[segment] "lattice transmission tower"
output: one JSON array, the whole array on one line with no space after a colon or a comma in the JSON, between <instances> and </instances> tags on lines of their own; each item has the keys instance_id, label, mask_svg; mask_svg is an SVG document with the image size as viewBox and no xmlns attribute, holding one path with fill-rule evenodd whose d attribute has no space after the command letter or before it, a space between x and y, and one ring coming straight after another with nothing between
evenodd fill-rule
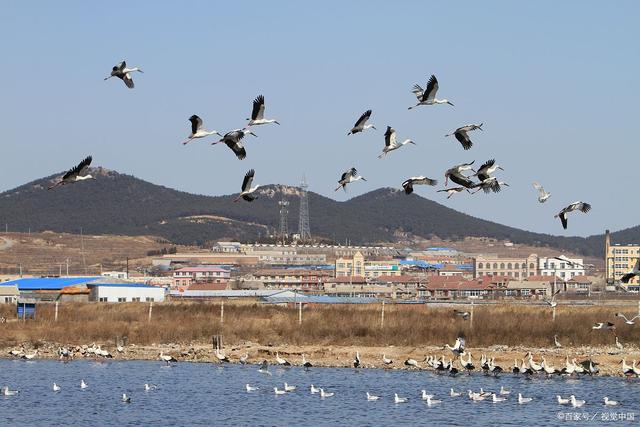
<instances>
[{"instance_id":1,"label":"lattice transmission tower","mask_svg":"<svg viewBox=\"0 0 640 427\"><path fill-rule=\"evenodd\" d=\"M281 240L283 243L283 245L289 234L288 227L288 208L289 202L283 198L278 203L281 209L279 210L280 216L279 233Z\"/></svg>"},{"instance_id":2,"label":"lattice transmission tower","mask_svg":"<svg viewBox=\"0 0 640 427\"><path fill-rule=\"evenodd\" d=\"M306 178L303 174L302 180L300 186L300 196L299 219L298 231L300 238L302 241L311 239L310 227L309 220L309 215L308 196L307 192L308 186L306 180Z\"/></svg>"}]
</instances>

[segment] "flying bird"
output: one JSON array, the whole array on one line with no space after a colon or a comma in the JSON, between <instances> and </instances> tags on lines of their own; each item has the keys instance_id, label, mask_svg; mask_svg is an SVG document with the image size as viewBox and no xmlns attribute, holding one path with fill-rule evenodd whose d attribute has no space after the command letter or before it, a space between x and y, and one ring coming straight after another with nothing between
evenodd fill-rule
<instances>
[{"instance_id":1,"label":"flying bird","mask_svg":"<svg viewBox=\"0 0 640 427\"><path fill-rule=\"evenodd\" d=\"M183 146L190 142L194 139L201 138L211 135L216 134L222 137L223 136L219 132L215 130L211 131L208 131L202 128L203 122L201 118L197 115L193 115L188 119L191 123L191 133L188 137L186 141L183 142Z\"/></svg>"},{"instance_id":2,"label":"flying bird","mask_svg":"<svg viewBox=\"0 0 640 427\"><path fill-rule=\"evenodd\" d=\"M261 186L257 185L255 187L251 187L254 177L255 172L254 169L250 169L245 175L242 185L242 190L240 194L234 200L234 202L238 202L241 198L249 202L253 201L258 197L253 193Z\"/></svg>"},{"instance_id":3,"label":"flying bird","mask_svg":"<svg viewBox=\"0 0 640 427\"><path fill-rule=\"evenodd\" d=\"M630 325L634 325L636 319L640 318L640 314L637 315L629 319L622 313L616 313L615 316L623 318L626 324Z\"/></svg>"},{"instance_id":4,"label":"flying bird","mask_svg":"<svg viewBox=\"0 0 640 427\"><path fill-rule=\"evenodd\" d=\"M249 119L248 126L267 124L274 123L279 125L280 124L277 120L273 119L264 119L265 104L264 95L258 95L253 102L253 107L251 117L251 119Z\"/></svg>"},{"instance_id":5,"label":"flying bird","mask_svg":"<svg viewBox=\"0 0 640 427\"><path fill-rule=\"evenodd\" d=\"M407 195L413 193L413 185L426 185L433 186L437 185L437 180L428 178L424 176L419 176L415 177L412 177L406 180L402 183L402 187Z\"/></svg>"},{"instance_id":6,"label":"flying bird","mask_svg":"<svg viewBox=\"0 0 640 427\"><path fill-rule=\"evenodd\" d=\"M481 190L488 194L491 192L497 193L500 192L503 186L510 186L505 182L499 181L494 177L490 177L481 181L473 186L478 189L472 194L474 194Z\"/></svg>"},{"instance_id":7,"label":"flying bird","mask_svg":"<svg viewBox=\"0 0 640 427\"><path fill-rule=\"evenodd\" d=\"M447 199L451 198L454 194L459 193L466 190L468 193L469 191L467 188L463 187L453 187L451 188L439 190L436 192L447 192L448 194Z\"/></svg>"},{"instance_id":8,"label":"flying bird","mask_svg":"<svg viewBox=\"0 0 640 427\"><path fill-rule=\"evenodd\" d=\"M48 190L61 186L78 182L90 179L97 179L91 175L86 173L92 161L92 156L88 156L83 160L76 166L68 171L54 184L48 187Z\"/></svg>"},{"instance_id":9,"label":"flying bird","mask_svg":"<svg viewBox=\"0 0 640 427\"><path fill-rule=\"evenodd\" d=\"M452 106L455 105L446 99L437 99L436 94L439 88L437 78L432 74L426 86L426 89L424 90L417 84L414 85L412 91L416 96L419 102L414 106L407 108L410 109L422 105L448 104Z\"/></svg>"},{"instance_id":10,"label":"flying bird","mask_svg":"<svg viewBox=\"0 0 640 427\"><path fill-rule=\"evenodd\" d=\"M537 182L533 182L533 186L538 192L539 193L538 200L541 204L547 201L551 195L551 193L548 193L542 186L542 185Z\"/></svg>"},{"instance_id":11,"label":"flying bird","mask_svg":"<svg viewBox=\"0 0 640 427\"><path fill-rule=\"evenodd\" d=\"M338 180L339 186L334 190L336 191L342 188L346 193L346 185L353 182L360 180L366 181L366 179L358 174L356 168L352 167L352 168L344 172L341 177L339 181Z\"/></svg>"},{"instance_id":12,"label":"flying bird","mask_svg":"<svg viewBox=\"0 0 640 427\"><path fill-rule=\"evenodd\" d=\"M489 178L491 178L491 174L495 172L497 169L504 170L501 166L495 164L495 159L490 159L483 164L477 171L473 176L477 176L480 181L483 181Z\"/></svg>"},{"instance_id":13,"label":"flying bird","mask_svg":"<svg viewBox=\"0 0 640 427\"><path fill-rule=\"evenodd\" d=\"M632 278L640 275L640 260L637 260L635 264L632 271L623 275L621 278L621 282L626 284L629 283Z\"/></svg>"},{"instance_id":14,"label":"flying bird","mask_svg":"<svg viewBox=\"0 0 640 427\"><path fill-rule=\"evenodd\" d=\"M469 150L473 144L468 135L468 132L479 129L482 130L483 123L478 125L474 124L470 124L460 127L451 134L444 135L448 137L452 135L460 142L464 150Z\"/></svg>"},{"instance_id":15,"label":"flying bird","mask_svg":"<svg viewBox=\"0 0 640 427\"><path fill-rule=\"evenodd\" d=\"M372 110L366 110L355 123L353 127L347 135L355 134L363 131L367 129L376 129L373 124L366 124L372 114Z\"/></svg>"},{"instance_id":16,"label":"flying bird","mask_svg":"<svg viewBox=\"0 0 640 427\"><path fill-rule=\"evenodd\" d=\"M465 320L468 320L470 316L470 314L469 312L455 309L454 308L453 312L455 316L457 316L461 317Z\"/></svg>"},{"instance_id":17,"label":"flying bird","mask_svg":"<svg viewBox=\"0 0 640 427\"><path fill-rule=\"evenodd\" d=\"M473 188L474 182L462 173L465 171L470 170L475 172L472 167L475 161L471 161L473 162L456 165L449 169L445 173L445 186L448 185L448 181L450 178L453 182L466 188Z\"/></svg>"},{"instance_id":18,"label":"flying bird","mask_svg":"<svg viewBox=\"0 0 640 427\"><path fill-rule=\"evenodd\" d=\"M226 133L220 140L212 143L214 145L220 143L225 143L234 153L239 160L245 159L246 155L246 150L241 142L245 135L250 134L257 137L254 133L246 128L241 129L236 129Z\"/></svg>"},{"instance_id":19,"label":"flying bird","mask_svg":"<svg viewBox=\"0 0 640 427\"><path fill-rule=\"evenodd\" d=\"M381 155L378 156L378 158L382 158L388 153L398 149L405 145L410 144L417 145L410 139L405 139L402 143L398 143L396 139L396 131L388 125L387 129L384 135L385 139L385 146Z\"/></svg>"},{"instance_id":20,"label":"flying bird","mask_svg":"<svg viewBox=\"0 0 640 427\"><path fill-rule=\"evenodd\" d=\"M597 330L602 330L602 329L606 330L610 330L612 331L616 329L615 324L614 324L610 322L603 323L605 322L597 322L599 323L595 323L592 327L592 329Z\"/></svg>"},{"instance_id":21,"label":"flying bird","mask_svg":"<svg viewBox=\"0 0 640 427\"><path fill-rule=\"evenodd\" d=\"M109 76L107 76L104 80L114 77L120 78L125 84L128 88L133 89L134 87L134 83L131 76L131 72L136 72L144 73L139 67L129 68L126 67L126 63L124 60L114 66Z\"/></svg>"},{"instance_id":22,"label":"flying bird","mask_svg":"<svg viewBox=\"0 0 640 427\"><path fill-rule=\"evenodd\" d=\"M567 214L574 211L578 210L584 213L590 212L591 205L584 202L578 201L573 203L562 209L559 213L554 216L554 218L560 218L563 228L567 230Z\"/></svg>"}]
</instances>

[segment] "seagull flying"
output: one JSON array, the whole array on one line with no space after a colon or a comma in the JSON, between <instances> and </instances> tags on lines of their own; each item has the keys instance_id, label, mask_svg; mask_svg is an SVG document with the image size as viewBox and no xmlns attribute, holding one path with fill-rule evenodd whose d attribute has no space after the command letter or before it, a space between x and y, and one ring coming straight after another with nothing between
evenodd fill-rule
<instances>
[{"instance_id":1,"label":"seagull flying","mask_svg":"<svg viewBox=\"0 0 640 427\"><path fill-rule=\"evenodd\" d=\"M451 106L455 105L446 99L441 100L436 98L436 94L439 87L438 82L435 75L431 75L424 91L418 84L414 84L412 92L417 96L418 102L415 106L410 107L407 109L411 109L420 105L449 104Z\"/></svg>"},{"instance_id":2,"label":"seagull flying","mask_svg":"<svg viewBox=\"0 0 640 427\"><path fill-rule=\"evenodd\" d=\"M573 203L562 209L559 213L554 216L554 218L560 218L563 228L567 230L567 214L574 211L578 210L584 213L590 212L591 205L584 202L578 201Z\"/></svg>"},{"instance_id":3,"label":"seagull flying","mask_svg":"<svg viewBox=\"0 0 640 427\"><path fill-rule=\"evenodd\" d=\"M547 201L551 195L551 193L548 193L542 186L542 185L537 182L533 182L533 186L538 192L539 193L538 200L541 204Z\"/></svg>"},{"instance_id":4,"label":"seagull flying","mask_svg":"<svg viewBox=\"0 0 640 427\"><path fill-rule=\"evenodd\" d=\"M615 316L623 318L626 324L630 325L634 325L636 319L640 318L640 314L637 315L629 319L622 313L616 313Z\"/></svg>"},{"instance_id":5,"label":"seagull flying","mask_svg":"<svg viewBox=\"0 0 640 427\"><path fill-rule=\"evenodd\" d=\"M376 129L373 124L366 124L372 114L372 110L366 110L355 123L353 127L347 135L355 134L363 131L370 128Z\"/></svg>"},{"instance_id":6,"label":"seagull flying","mask_svg":"<svg viewBox=\"0 0 640 427\"><path fill-rule=\"evenodd\" d=\"M258 95L253 102L253 107L251 117L247 125L249 126L267 124L274 123L279 125L279 121L272 119L264 119L265 104L264 95Z\"/></svg>"},{"instance_id":7,"label":"seagull flying","mask_svg":"<svg viewBox=\"0 0 640 427\"><path fill-rule=\"evenodd\" d=\"M413 193L413 185L426 185L433 186L437 185L437 180L428 178L424 176L419 176L415 177L412 177L406 180L402 183L402 187L407 195Z\"/></svg>"},{"instance_id":8,"label":"seagull flying","mask_svg":"<svg viewBox=\"0 0 640 427\"><path fill-rule=\"evenodd\" d=\"M90 165L92 161L92 157L88 156L83 160L76 166L68 171L54 184L47 188L50 190L59 186L70 184L81 181L89 179L97 179L90 174L82 175L87 172Z\"/></svg>"},{"instance_id":9,"label":"seagull flying","mask_svg":"<svg viewBox=\"0 0 640 427\"><path fill-rule=\"evenodd\" d=\"M104 80L114 77L120 78L125 84L128 88L133 89L134 87L134 83L131 76L131 72L136 72L144 73L139 67L129 68L126 67L126 63L124 60L114 66L109 76L107 76Z\"/></svg>"},{"instance_id":10,"label":"seagull flying","mask_svg":"<svg viewBox=\"0 0 640 427\"><path fill-rule=\"evenodd\" d=\"M478 125L474 124L470 124L460 127L451 134L444 135L448 137L452 135L460 142L464 150L469 150L473 144L468 135L468 132L479 129L482 130L483 123Z\"/></svg>"}]
</instances>

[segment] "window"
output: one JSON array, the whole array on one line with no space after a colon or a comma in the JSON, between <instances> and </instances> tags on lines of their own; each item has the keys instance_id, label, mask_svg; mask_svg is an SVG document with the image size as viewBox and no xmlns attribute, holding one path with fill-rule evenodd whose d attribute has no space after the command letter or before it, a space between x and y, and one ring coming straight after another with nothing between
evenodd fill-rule
<instances>
[{"instance_id":1,"label":"window","mask_svg":"<svg viewBox=\"0 0 640 427\"><path fill-rule=\"evenodd\" d=\"M105 297L100 297L99 300L99 302L107 302L107 298Z\"/></svg>"},{"instance_id":2,"label":"window","mask_svg":"<svg viewBox=\"0 0 640 427\"><path fill-rule=\"evenodd\" d=\"M133 297L131 301L134 302L140 302L140 297Z\"/></svg>"},{"instance_id":3,"label":"window","mask_svg":"<svg viewBox=\"0 0 640 427\"><path fill-rule=\"evenodd\" d=\"M512 264L510 263L507 264L507 269L512 269Z\"/></svg>"},{"instance_id":4,"label":"window","mask_svg":"<svg viewBox=\"0 0 640 427\"><path fill-rule=\"evenodd\" d=\"M154 298L152 297L146 297L146 302L154 302Z\"/></svg>"},{"instance_id":5,"label":"window","mask_svg":"<svg viewBox=\"0 0 640 427\"><path fill-rule=\"evenodd\" d=\"M482 269L483 267L483 263L478 263L478 269Z\"/></svg>"},{"instance_id":6,"label":"window","mask_svg":"<svg viewBox=\"0 0 640 427\"><path fill-rule=\"evenodd\" d=\"M500 264L500 269L504 269L505 268L505 264L503 263Z\"/></svg>"},{"instance_id":7,"label":"window","mask_svg":"<svg viewBox=\"0 0 640 427\"><path fill-rule=\"evenodd\" d=\"M534 263L530 263L529 268L531 269L535 269L535 267Z\"/></svg>"},{"instance_id":8,"label":"window","mask_svg":"<svg viewBox=\"0 0 640 427\"><path fill-rule=\"evenodd\" d=\"M493 268L496 269L498 268L498 264L497 263L493 263Z\"/></svg>"},{"instance_id":9,"label":"window","mask_svg":"<svg viewBox=\"0 0 640 427\"><path fill-rule=\"evenodd\" d=\"M118 297L118 302L126 302L126 297Z\"/></svg>"}]
</instances>

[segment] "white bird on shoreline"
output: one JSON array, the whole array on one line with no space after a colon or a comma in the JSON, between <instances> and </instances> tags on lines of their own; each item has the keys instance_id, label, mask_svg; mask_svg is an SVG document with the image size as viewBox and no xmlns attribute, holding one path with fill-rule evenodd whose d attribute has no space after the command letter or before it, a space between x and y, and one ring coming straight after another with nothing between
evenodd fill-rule
<instances>
[{"instance_id":1,"label":"white bird on shoreline","mask_svg":"<svg viewBox=\"0 0 640 427\"><path fill-rule=\"evenodd\" d=\"M308 360L307 361L304 352L302 355L302 366L307 370L313 366Z\"/></svg>"},{"instance_id":2,"label":"white bird on shoreline","mask_svg":"<svg viewBox=\"0 0 640 427\"><path fill-rule=\"evenodd\" d=\"M445 135L446 138L452 135L460 142L464 150L469 150L473 144L468 135L468 132L478 129L482 131L482 127L483 123L479 124L480 125L472 124L467 125L457 128L453 133Z\"/></svg>"},{"instance_id":3,"label":"white bird on shoreline","mask_svg":"<svg viewBox=\"0 0 640 427\"><path fill-rule=\"evenodd\" d=\"M224 136L216 130L208 131L202 128L203 124L202 119L198 116L194 114L188 119L191 123L191 134L188 136L186 141L182 142L183 145L186 145L194 139L204 138L205 137L216 134L221 137Z\"/></svg>"},{"instance_id":4,"label":"white bird on shoreline","mask_svg":"<svg viewBox=\"0 0 640 427\"><path fill-rule=\"evenodd\" d=\"M554 344L556 348L562 348L562 346L558 340L558 336L556 335L554 335Z\"/></svg>"},{"instance_id":5,"label":"white bird on shoreline","mask_svg":"<svg viewBox=\"0 0 640 427\"><path fill-rule=\"evenodd\" d=\"M144 73L139 67L129 68L126 67L126 62L124 60L112 67L112 70L109 76L103 79L107 80L112 77L116 77L121 79L129 89L134 89L134 83L131 76L131 73L136 72Z\"/></svg>"},{"instance_id":6,"label":"white bird on shoreline","mask_svg":"<svg viewBox=\"0 0 640 427\"><path fill-rule=\"evenodd\" d=\"M387 359L384 353L382 356L383 363L386 365L391 365L393 362L393 360L388 358Z\"/></svg>"},{"instance_id":7,"label":"white bird on shoreline","mask_svg":"<svg viewBox=\"0 0 640 427\"><path fill-rule=\"evenodd\" d=\"M448 104L452 106L455 105L446 99L437 99L436 95L439 88L438 82L435 75L431 75L431 76L424 90L418 84L414 84L412 91L417 98L418 102L415 106L408 107L409 110L421 105L425 105Z\"/></svg>"},{"instance_id":8,"label":"white bird on shoreline","mask_svg":"<svg viewBox=\"0 0 640 427\"><path fill-rule=\"evenodd\" d=\"M160 352L158 356L158 359L164 362L168 365L171 363L169 362L177 362L177 359L172 356L168 355L166 355L162 352Z\"/></svg>"},{"instance_id":9,"label":"white bird on shoreline","mask_svg":"<svg viewBox=\"0 0 640 427\"><path fill-rule=\"evenodd\" d=\"M276 361L279 365L284 366L289 366L292 364L285 359L279 356L279 352L276 352Z\"/></svg>"},{"instance_id":10,"label":"white bird on shoreline","mask_svg":"<svg viewBox=\"0 0 640 427\"><path fill-rule=\"evenodd\" d=\"M26 360L31 360L37 357L39 351L36 349L33 353L29 354L23 354L21 357Z\"/></svg>"},{"instance_id":11,"label":"white bird on shoreline","mask_svg":"<svg viewBox=\"0 0 640 427\"><path fill-rule=\"evenodd\" d=\"M245 354L241 356L239 360L240 364L244 365L247 364L249 356L248 353L245 353Z\"/></svg>"},{"instance_id":12,"label":"white bird on shoreline","mask_svg":"<svg viewBox=\"0 0 640 427\"><path fill-rule=\"evenodd\" d=\"M267 124L274 123L280 125L279 121L272 119L264 119L265 105L265 100L263 95L258 95L254 100L252 110L251 119L246 119L249 120L247 125L250 126Z\"/></svg>"},{"instance_id":13,"label":"white bird on shoreline","mask_svg":"<svg viewBox=\"0 0 640 427\"><path fill-rule=\"evenodd\" d=\"M387 125L387 129L384 135L385 139L385 145L382 152L378 157L380 159L386 156L390 152L398 149L408 144L416 145L414 141L410 139L406 139L402 142L398 143L396 139L396 130Z\"/></svg>"},{"instance_id":14,"label":"white bird on shoreline","mask_svg":"<svg viewBox=\"0 0 640 427\"><path fill-rule=\"evenodd\" d=\"M372 110L366 110L355 123L353 127L347 135L355 134L363 131L369 129L376 129L373 124L366 124L372 114Z\"/></svg>"}]
</instances>

